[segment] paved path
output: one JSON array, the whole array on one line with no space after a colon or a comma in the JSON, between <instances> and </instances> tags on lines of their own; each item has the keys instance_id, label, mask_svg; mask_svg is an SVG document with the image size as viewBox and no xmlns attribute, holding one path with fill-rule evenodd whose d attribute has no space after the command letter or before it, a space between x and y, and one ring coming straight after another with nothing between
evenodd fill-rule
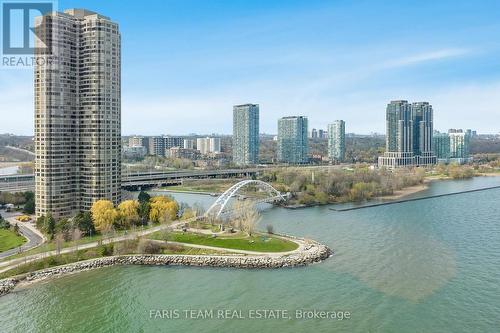
<instances>
[{"instance_id":1,"label":"paved path","mask_svg":"<svg viewBox=\"0 0 500 333\"><path fill-rule=\"evenodd\" d=\"M293 254L303 251L307 243L308 242L300 239L293 239L299 246L296 250L285 252L267 252L267 253L243 250L230 249L210 246L169 241L167 244L174 244L188 247L211 250L222 251L230 253L234 253L252 255L258 255L276 257ZM117 242L142 236L166 229L174 229L180 227L185 224L193 221L197 218L193 218L181 221L167 225L162 225L141 231L134 232L124 235L107 239L103 239L104 244ZM11 260L0 262L0 273L2 273L13 268L17 265L22 264L41 259L45 257L57 255L57 251L55 250L45 252ZM77 246L79 250L91 248L98 246L98 241ZM75 251L75 246L65 248L60 251L61 254L68 253ZM281 236L275 235L275 237L286 238Z\"/></svg>"},{"instance_id":2,"label":"paved path","mask_svg":"<svg viewBox=\"0 0 500 333\"><path fill-rule=\"evenodd\" d=\"M41 232L37 230L35 226L30 222L20 222L15 219L15 217L20 215L13 215L5 219L12 225L18 225L20 233L28 240L28 242L19 247L5 251L0 253L0 259L32 249L44 243L46 239Z\"/></svg>"},{"instance_id":3,"label":"paved path","mask_svg":"<svg viewBox=\"0 0 500 333\"><path fill-rule=\"evenodd\" d=\"M35 156L35 153L31 151L24 149L16 147L10 146L6 145L8 146L4 146L7 148L21 152L28 154L32 156Z\"/></svg>"},{"instance_id":4,"label":"paved path","mask_svg":"<svg viewBox=\"0 0 500 333\"><path fill-rule=\"evenodd\" d=\"M166 225L162 225L158 226L148 229L140 231L130 233L120 236L114 237L107 239L103 239L103 244L112 243L132 239L166 229L175 228L190 222L195 218L181 221L172 224ZM26 263L34 261L41 259L45 257L57 255L57 250L52 250L19 258L3 261L0 262L0 273L11 269L17 265ZM78 245L79 250L91 248L96 247L99 245L98 241L90 243L82 244ZM64 248L59 252L62 254L73 252L76 248L74 246L70 247Z\"/></svg>"},{"instance_id":5,"label":"paved path","mask_svg":"<svg viewBox=\"0 0 500 333\"><path fill-rule=\"evenodd\" d=\"M294 250L286 252L259 252L246 250L242 250L226 248L211 246L195 244L185 243L172 241L168 241L166 244L172 244L195 248L227 252L240 254L255 255L268 256L275 257L292 254L297 252L301 252L304 248L305 244L302 240L298 240L294 239L293 241L299 244L298 248ZM164 244L166 242L159 240L154 241L158 243Z\"/></svg>"}]
</instances>

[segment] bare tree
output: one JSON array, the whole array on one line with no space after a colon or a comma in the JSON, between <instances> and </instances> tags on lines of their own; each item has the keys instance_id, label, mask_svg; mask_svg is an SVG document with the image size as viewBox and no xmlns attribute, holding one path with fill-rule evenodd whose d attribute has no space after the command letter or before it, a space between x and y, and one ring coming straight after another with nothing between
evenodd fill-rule
<instances>
[{"instance_id":1,"label":"bare tree","mask_svg":"<svg viewBox=\"0 0 500 333\"><path fill-rule=\"evenodd\" d=\"M161 231L160 232L160 239L166 242L168 241L171 233L171 229L170 228L166 228L168 229L165 229Z\"/></svg>"},{"instance_id":2,"label":"bare tree","mask_svg":"<svg viewBox=\"0 0 500 333\"><path fill-rule=\"evenodd\" d=\"M192 207L193 212L195 217L200 217L204 215L205 209L198 203L194 203Z\"/></svg>"},{"instance_id":3,"label":"bare tree","mask_svg":"<svg viewBox=\"0 0 500 333\"><path fill-rule=\"evenodd\" d=\"M255 232L256 227L257 223L260 218L260 215L255 206L252 202L248 201L243 201L237 205L237 217L235 221L237 224L237 228L245 232L250 236Z\"/></svg>"},{"instance_id":4,"label":"bare tree","mask_svg":"<svg viewBox=\"0 0 500 333\"><path fill-rule=\"evenodd\" d=\"M55 238L56 252L57 255L60 255L62 247L63 247L64 241L64 235L60 233L58 233Z\"/></svg>"},{"instance_id":5,"label":"bare tree","mask_svg":"<svg viewBox=\"0 0 500 333\"><path fill-rule=\"evenodd\" d=\"M80 229L76 228L73 231L73 233L72 238L75 244L75 250L78 258L78 245L80 238L81 240L82 235L82 231Z\"/></svg>"},{"instance_id":6,"label":"bare tree","mask_svg":"<svg viewBox=\"0 0 500 333\"><path fill-rule=\"evenodd\" d=\"M168 212L163 212L163 213L160 218L160 223L163 224L171 224L169 223L173 221L172 220L170 216L170 213Z\"/></svg>"}]
</instances>

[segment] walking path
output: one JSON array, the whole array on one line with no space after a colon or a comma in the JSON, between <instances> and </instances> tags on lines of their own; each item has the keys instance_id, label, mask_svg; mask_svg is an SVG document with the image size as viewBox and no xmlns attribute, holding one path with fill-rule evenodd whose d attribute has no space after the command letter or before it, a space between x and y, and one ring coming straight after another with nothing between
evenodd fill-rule
<instances>
[{"instance_id":1,"label":"walking path","mask_svg":"<svg viewBox=\"0 0 500 333\"><path fill-rule=\"evenodd\" d=\"M175 228L186 223L192 222L195 218L184 220L172 224L166 225L162 225L145 230L135 232L126 234L121 236L114 237L102 240L103 243L112 243L132 239L156 232L162 230L171 228ZM49 251L31 255L24 257L0 262L0 273L2 273L13 268L17 265L27 263L41 259L47 257L57 255L57 250ZM95 242L83 244L79 244L78 247L79 250L92 248L98 246L100 242L96 241ZM77 247L74 246L62 249L61 248L60 254L70 253L75 251Z\"/></svg>"},{"instance_id":2,"label":"walking path","mask_svg":"<svg viewBox=\"0 0 500 333\"><path fill-rule=\"evenodd\" d=\"M299 245L295 250L284 252L260 252L254 251L233 249L211 246L178 242L172 241L168 241L167 244L171 244L194 248L218 251L230 253L257 256L265 256L275 258L287 255L299 254L307 250L308 241L306 240L293 238L293 241ZM192 218L167 225L162 225L145 230L131 233L124 235L102 240L104 244L118 242L133 239L159 231L167 229L174 229L196 220L196 218ZM22 258L18 258L6 261L0 262L0 274L11 269L18 265L42 259L46 257L57 255L57 250L54 250L31 255ZM78 245L78 250L93 248L99 246L99 241L83 244ZM77 249L73 246L60 250L59 254L63 254L73 252ZM290 240L288 237L277 235L274 237ZM201 230L189 228L189 230L193 232L198 232ZM163 244L166 242L159 240L154 241Z\"/></svg>"},{"instance_id":3,"label":"walking path","mask_svg":"<svg viewBox=\"0 0 500 333\"><path fill-rule=\"evenodd\" d=\"M303 251L306 244L305 240L297 239L292 240L299 245L295 250L284 252L260 252L254 251L233 249L211 246L195 244L185 243L172 241L168 241L167 244L181 245L182 246L203 249L211 250L228 252L240 254L253 255L257 255L275 257L297 253ZM160 244L165 244L165 241L156 240L156 242Z\"/></svg>"}]
</instances>

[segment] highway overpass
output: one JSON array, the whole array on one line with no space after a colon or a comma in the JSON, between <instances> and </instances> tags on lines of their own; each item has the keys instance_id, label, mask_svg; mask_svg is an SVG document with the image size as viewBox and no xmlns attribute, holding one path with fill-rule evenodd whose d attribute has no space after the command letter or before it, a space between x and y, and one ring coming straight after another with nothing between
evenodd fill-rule
<instances>
[{"instance_id":1,"label":"highway overpass","mask_svg":"<svg viewBox=\"0 0 500 333\"><path fill-rule=\"evenodd\" d=\"M251 177L263 169L253 168L251 169L237 169L215 170L202 170L184 171L162 172L153 171L151 172L128 172L122 174L122 188L129 190L137 190L147 188L172 185L181 183L183 179L197 179L218 178ZM34 174L26 174L24 175L0 175L0 192L13 192L34 191Z\"/></svg>"}]
</instances>

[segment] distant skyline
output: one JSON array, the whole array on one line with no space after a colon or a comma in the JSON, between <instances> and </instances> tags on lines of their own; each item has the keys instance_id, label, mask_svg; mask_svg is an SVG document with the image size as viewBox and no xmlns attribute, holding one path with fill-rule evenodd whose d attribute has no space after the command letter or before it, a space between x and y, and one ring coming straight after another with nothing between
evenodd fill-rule
<instances>
[{"instance_id":1,"label":"distant skyline","mask_svg":"<svg viewBox=\"0 0 500 333\"><path fill-rule=\"evenodd\" d=\"M58 0L58 9L84 8L102 13L120 24L122 39L122 133L147 135L201 133L232 134L232 109L235 104L254 103L260 105L260 132L276 134L278 118L291 115L303 115L309 118L309 128L325 128L336 119L345 119L348 133L385 133L385 108L391 100L429 101L434 107L434 128L443 132L450 128L471 128L481 133L500 133L500 23L498 19L500 1L488 1L365 1L227 0L223 1L175 0L138 2ZM0 133L33 135L33 76L31 70L0 70Z\"/></svg>"}]
</instances>

